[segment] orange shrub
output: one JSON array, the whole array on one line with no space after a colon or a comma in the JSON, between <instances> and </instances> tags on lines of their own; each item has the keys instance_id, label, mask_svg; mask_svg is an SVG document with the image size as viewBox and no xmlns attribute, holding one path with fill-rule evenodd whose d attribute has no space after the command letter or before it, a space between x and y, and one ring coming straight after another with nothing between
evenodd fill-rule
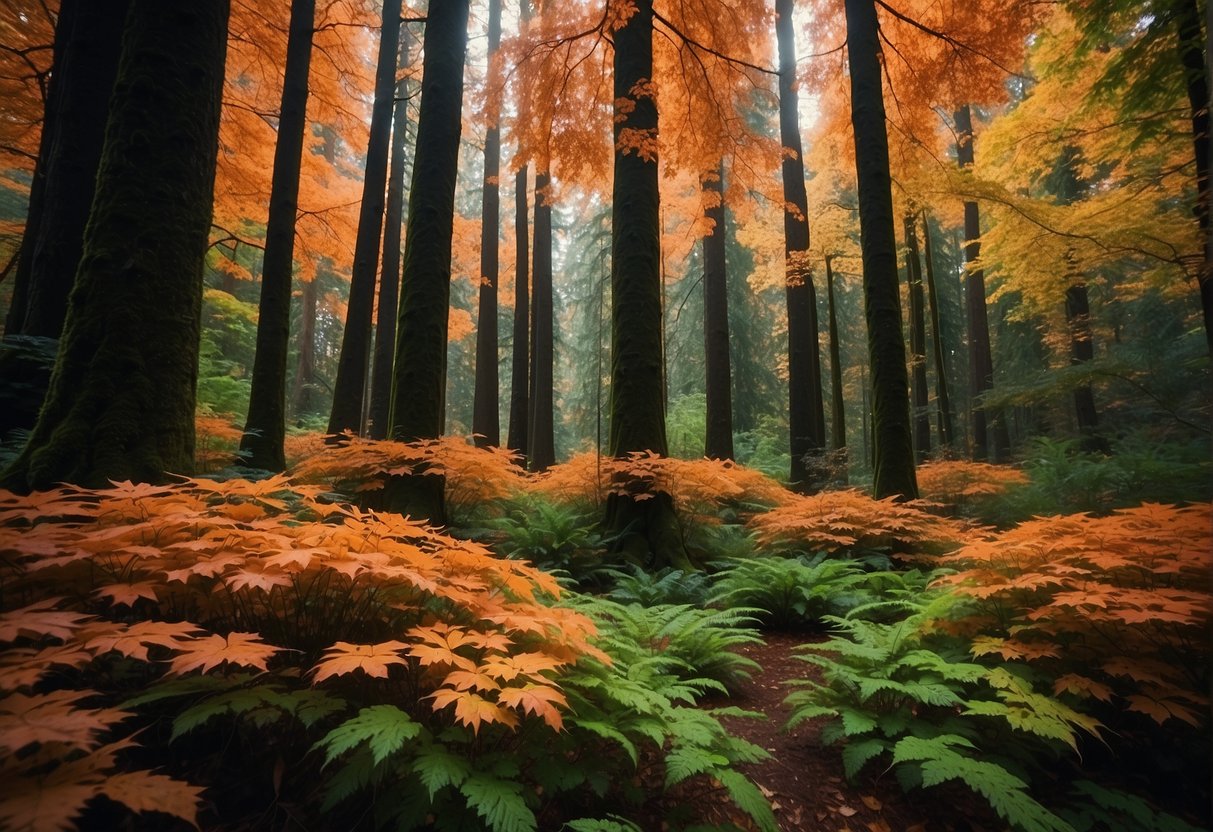
<instances>
[{"instance_id":1,"label":"orange shrub","mask_svg":"<svg viewBox=\"0 0 1213 832\"><path fill-rule=\"evenodd\" d=\"M237 418L231 414L218 414L198 412L195 418L195 470L200 473L208 473L233 464L237 459L237 454L244 429L233 422Z\"/></svg>"},{"instance_id":2,"label":"orange shrub","mask_svg":"<svg viewBox=\"0 0 1213 832\"><path fill-rule=\"evenodd\" d=\"M288 432L284 439L284 451L287 467L294 467L303 461L323 452L327 449L325 442L326 435L322 432L314 431L310 432Z\"/></svg>"},{"instance_id":3,"label":"orange shrub","mask_svg":"<svg viewBox=\"0 0 1213 832\"><path fill-rule=\"evenodd\" d=\"M1206 720L1210 657L1209 630L1213 609L1209 572L1213 566L1213 533L1208 505L1182 507L1147 504L1098 518L1084 514L1035 519L1008 531L970 542L957 552L939 559L942 564L961 570L938 581L973 599L976 612L958 624L962 633L977 634L972 652L1031 662L1052 673L1055 690L1110 703L1147 715L1160 723L1174 718L1197 726Z\"/></svg>"},{"instance_id":4,"label":"orange shrub","mask_svg":"<svg viewBox=\"0 0 1213 832\"><path fill-rule=\"evenodd\" d=\"M977 500L1000 496L1013 486L1027 484L1029 480L1027 475L1020 469L1008 466L958 460L942 460L925 463L917 468L917 479L921 498L956 508L962 508Z\"/></svg>"}]
</instances>

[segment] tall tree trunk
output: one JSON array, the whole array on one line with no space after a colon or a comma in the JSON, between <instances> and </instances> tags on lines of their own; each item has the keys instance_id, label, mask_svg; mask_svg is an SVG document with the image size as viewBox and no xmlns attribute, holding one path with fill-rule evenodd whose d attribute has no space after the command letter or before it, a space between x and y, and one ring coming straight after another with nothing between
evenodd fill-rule
<instances>
[{"instance_id":1,"label":"tall tree trunk","mask_svg":"<svg viewBox=\"0 0 1213 832\"><path fill-rule=\"evenodd\" d=\"M498 259L500 216L499 174L500 168L500 133L498 108L495 101L490 101L484 156L479 304L478 309L472 429L478 445L496 446L500 444L498 350ZM501 0L489 0L488 43L488 58L491 76L496 76L496 57L501 35Z\"/></svg>"},{"instance_id":2,"label":"tall tree trunk","mask_svg":"<svg viewBox=\"0 0 1213 832\"><path fill-rule=\"evenodd\" d=\"M917 497L914 450L911 435L905 347L903 342L887 136L884 111L876 8L873 0L846 0L847 44L851 83L852 121L855 140L866 315L873 390L874 488L877 499L895 495L908 499Z\"/></svg>"},{"instance_id":3,"label":"tall tree trunk","mask_svg":"<svg viewBox=\"0 0 1213 832\"><path fill-rule=\"evenodd\" d=\"M390 424L392 438L407 441L438 438L442 430L455 190L461 125L464 65L470 0L447 0L430 5L425 32L422 90L409 203ZM446 520L441 477L422 474L389 482L387 505L391 509L440 523Z\"/></svg>"},{"instance_id":4,"label":"tall tree trunk","mask_svg":"<svg viewBox=\"0 0 1213 832\"><path fill-rule=\"evenodd\" d=\"M13 293L5 322L5 335L23 334L31 282L36 241L39 235L45 204L44 193L50 157L55 141L62 94L61 80L67 51L75 26L76 19L89 4L83 0L62 0L56 21L49 78L44 87L44 110L37 158L33 170L28 199L24 231L14 270ZM100 128L104 129L105 115Z\"/></svg>"},{"instance_id":5,"label":"tall tree trunk","mask_svg":"<svg viewBox=\"0 0 1213 832\"><path fill-rule=\"evenodd\" d=\"M703 262L706 421L705 456L716 459L732 459L734 455L732 427L731 380L726 249L725 208L723 198L724 165L721 161L716 171L703 177L702 185L709 197L705 216L713 222L712 232L703 239Z\"/></svg>"},{"instance_id":6,"label":"tall tree trunk","mask_svg":"<svg viewBox=\"0 0 1213 832\"><path fill-rule=\"evenodd\" d=\"M1180 0L1176 7L1176 17L1179 57L1183 68L1186 91L1189 99L1196 168L1197 200L1195 211L1200 227L1203 245L1203 258L1199 278L1200 296L1208 349L1213 356L1213 240L1210 219L1211 196L1210 179L1210 91L1205 38L1202 38L1199 0Z\"/></svg>"},{"instance_id":7,"label":"tall tree trunk","mask_svg":"<svg viewBox=\"0 0 1213 832\"><path fill-rule=\"evenodd\" d=\"M85 228L93 199L96 176L102 153L107 111L118 67L123 27L129 0L93 0L83 5L71 15L71 28L59 68L53 138L45 170L41 200L42 208L33 247L22 334L58 338L62 332L70 294L82 253Z\"/></svg>"},{"instance_id":8,"label":"tall tree trunk","mask_svg":"<svg viewBox=\"0 0 1213 832\"><path fill-rule=\"evenodd\" d=\"M552 216L550 178L548 171L539 171L536 175L534 219L534 241L532 273L532 314L529 434L530 465L531 471L543 471L555 463L553 412L553 381L554 341L552 265Z\"/></svg>"},{"instance_id":9,"label":"tall tree trunk","mask_svg":"<svg viewBox=\"0 0 1213 832\"><path fill-rule=\"evenodd\" d=\"M401 246L408 123L408 101L409 81L402 77L396 83L386 211L372 366L371 396L368 435L373 439L387 439L389 428L393 360L394 356L401 276ZM409 67L411 37L406 27L401 32L398 63L402 67Z\"/></svg>"},{"instance_id":10,"label":"tall tree trunk","mask_svg":"<svg viewBox=\"0 0 1213 832\"><path fill-rule=\"evenodd\" d=\"M282 97L275 153L263 265L256 346L248 412L241 444L248 466L277 472L285 469L284 443L285 433L285 390L290 321L293 260L301 164L306 126L306 109L316 0L292 0Z\"/></svg>"},{"instance_id":11,"label":"tall tree trunk","mask_svg":"<svg viewBox=\"0 0 1213 832\"><path fill-rule=\"evenodd\" d=\"M518 171L515 181L515 207L516 268L514 304L510 410L507 446L525 459L529 453L529 395L530 391L529 374L529 224L527 200L528 167L524 164Z\"/></svg>"},{"instance_id":12,"label":"tall tree trunk","mask_svg":"<svg viewBox=\"0 0 1213 832\"><path fill-rule=\"evenodd\" d=\"M163 481L167 472L188 473L193 467L195 394L200 328L203 265L210 225L229 6L227 0L199 0L186 4L133 0L128 14L92 209L60 348L47 399L27 446L3 477L6 486L20 490L48 488L62 481L100 488L110 480Z\"/></svg>"},{"instance_id":13,"label":"tall tree trunk","mask_svg":"<svg viewBox=\"0 0 1213 832\"><path fill-rule=\"evenodd\" d=\"M614 62L615 138L612 216L611 309L612 339L609 453L620 459L635 451L668 452L663 407L660 221L657 152L658 114L652 80L653 0L636 0L636 11L614 34ZM615 493L608 499L605 525L616 537L618 547L629 559L651 566L688 565L678 534L671 495L664 491L653 492L649 483L621 483L622 487L647 488L647 493Z\"/></svg>"},{"instance_id":14,"label":"tall tree trunk","mask_svg":"<svg viewBox=\"0 0 1213 832\"><path fill-rule=\"evenodd\" d=\"M831 367L831 449L836 451L846 448L846 433L843 390L842 368L840 354L839 328L838 329L831 255L826 255L825 261L827 284L829 348Z\"/></svg>"},{"instance_id":15,"label":"tall tree trunk","mask_svg":"<svg viewBox=\"0 0 1213 832\"><path fill-rule=\"evenodd\" d=\"M1090 309L1087 285L1075 267L1071 269L1071 278L1065 294L1065 312L1071 348L1071 366L1077 366L1091 362L1094 358L1093 342L1090 321ZM1087 382L1075 387L1073 391L1076 418L1079 430L1083 437L1083 443L1088 450L1108 451L1107 444L1098 434L1098 416L1091 384ZM1068 259L1074 267L1072 254Z\"/></svg>"},{"instance_id":16,"label":"tall tree trunk","mask_svg":"<svg viewBox=\"0 0 1213 832\"><path fill-rule=\"evenodd\" d=\"M781 169L785 207L784 218L787 289L789 422L791 459L790 482L793 488L809 488L806 457L825 448L824 411L822 392L816 299L808 257L810 239L802 146L798 118L799 108L796 87L796 55L793 18L793 0L776 0L776 26L780 64L779 91L780 140L784 149Z\"/></svg>"},{"instance_id":17,"label":"tall tree trunk","mask_svg":"<svg viewBox=\"0 0 1213 832\"><path fill-rule=\"evenodd\" d=\"M365 167L363 188L347 312L328 428L330 436L347 431L361 433L363 397L368 362L380 238L384 216L386 179L401 15L401 0L384 0L374 99Z\"/></svg>"},{"instance_id":18,"label":"tall tree trunk","mask_svg":"<svg viewBox=\"0 0 1213 832\"><path fill-rule=\"evenodd\" d=\"M319 410L315 392L315 332L318 300L316 282L319 278L318 274L312 280L301 283L301 314L298 349L298 357L291 395L291 412L296 419L314 413Z\"/></svg>"},{"instance_id":19,"label":"tall tree trunk","mask_svg":"<svg viewBox=\"0 0 1213 832\"><path fill-rule=\"evenodd\" d=\"M990 459L997 461L1005 455L1009 443L1005 438L1005 428L995 414L987 411L981 400L983 395L993 389L993 370L983 269L972 266L980 257L980 220L978 204L967 200L964 204L965 260L967 268L965 281L966 315L969 338L969 368L970 390L973 402L970 412L972 440L972 457L976 460ZM962 168L972 167L974 161L973 132L970 108L967 104L957 109L954 117L956 125L958 162Z\"/></svg>"},{"instance_id":20,"label":"tall tree trunk","mask_svg":"<svg viewBox=\"0 0 1213 832\"><path fill-rule=\"evenodd\" d=\"M924 240L924 251L926 266L927 292L931 323L933 353L936 375L936 386L938 406L938 428L940 445L946 447L951 446L954 440L953 424L949 396L947 369L945 360L946 350L943 340L940 309L936 288L934 268L932 236L928 217L924 211L923 216Z\"/></svg>"},{"instance_id":21,"label":"tall tree trunk","mask_svg":"<svg viewBox=\"0 0 1213 832\"><path fill-rule=\"evenodd\" d=\"M904 224L907 252L910 316L910 348L912 368L912 389L914 440L917 461L921 462L929 457L931 448L929 401L926 366L926 334L923 285L916 226L916 215L908 212L904 218Z\"/></svg>"}]
</instances>

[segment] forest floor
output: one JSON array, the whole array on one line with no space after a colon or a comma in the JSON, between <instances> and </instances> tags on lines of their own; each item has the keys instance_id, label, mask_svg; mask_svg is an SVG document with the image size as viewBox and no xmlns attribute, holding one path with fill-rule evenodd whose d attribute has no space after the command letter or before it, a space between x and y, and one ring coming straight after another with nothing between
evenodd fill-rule
<instances>
[{"instance_id":1,"label":"forest floor","mask_svg":"<svg viewBox=\"0 0 1213 832\"><path fill-rule=\"evenodd\" d=\"M704 702L705 707L733 706L766 714L766 719L725 717L721 720L731 732L767 750L772 757L763 763L740 766L770 799L782 832L813 830L824 832L993 832L1005 827L989 808L965 789L943 786L906 795L893 775L870 766L851 784L846 781L839 747L823 745L820 735L821 720L809 720L790 732L784 729L791 710L783 701L794 689L788 681L814 677L817 667L793 657L799 646L821 639L810 634L765 633L763 643L742 646L737 652L757 662L762 667L728 697L715 697Z\"/></svg>"}]
</instances>

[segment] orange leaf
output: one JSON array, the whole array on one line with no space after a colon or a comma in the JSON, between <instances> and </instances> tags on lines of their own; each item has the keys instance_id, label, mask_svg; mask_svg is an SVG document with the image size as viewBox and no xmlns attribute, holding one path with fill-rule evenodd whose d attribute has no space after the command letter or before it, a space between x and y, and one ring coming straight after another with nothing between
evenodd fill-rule
<instances>
[{"instance_id":1,"label":"orange leaf","mask_svg":"<svg viewBox=\"0 0 1213 832\"><path fill-rule=\"evenodd\" d=\"M345 675L360 669L370 677L384 678L388 677L388 667L395 664L402 665L406 664L406 660L399 655L399 651L408 646L401 642L393 640L371 645L338 642L326 651L325 657L314 669L314 682L318 683L332 676Z\"/></svg>"}]
</instances>

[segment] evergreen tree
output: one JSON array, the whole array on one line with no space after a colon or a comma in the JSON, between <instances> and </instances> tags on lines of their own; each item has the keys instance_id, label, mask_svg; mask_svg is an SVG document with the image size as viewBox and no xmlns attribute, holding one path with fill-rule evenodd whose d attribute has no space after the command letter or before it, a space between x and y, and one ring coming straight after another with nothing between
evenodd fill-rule
<instances>
[{"instance_id":1,"label":"evergreen tree","mask_svg":"<svg viewBox=\"0 0 1213 832\"><path fill-rule=\"evenodd\" d=\"M732 459L734 455L732 427L731 380L725 214L723 195L723 161L715 172L703 177L703 188L710 193L709 206L704 213L713 224L711 233L703 239L704 348L705 354L706 429L704 453L709 458Z\"/></svg>"}]
</instances>

